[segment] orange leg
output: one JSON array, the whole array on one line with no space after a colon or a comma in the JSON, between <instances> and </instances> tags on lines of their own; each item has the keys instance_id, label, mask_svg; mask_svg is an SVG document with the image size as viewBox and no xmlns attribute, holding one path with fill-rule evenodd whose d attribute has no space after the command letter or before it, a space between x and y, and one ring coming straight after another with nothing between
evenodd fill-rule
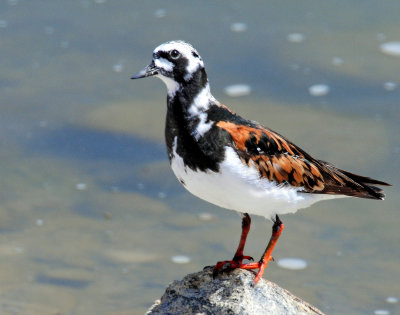
<instances>
[{"instance_id":1,"label":"orange leg","mask_svg":"<svg viewBox=\"0 0 400 315\"><path fill-rule=\"evenodd\" d=\"M266 249L265 249L264 253L261 258L258 262L244 264L238 261L218 262L214 269L214 273L216 272L215 268L219 267L220 270L225 264L230 264L227 269L233 269L237 268L244 269L259 269L256 276L254 280L255 285L261 278L270 260L274 260L271 255L276 244L280 236L280 235L284 228L283 224L277 215L276 216L272 230L272 234ZM222 266L218 265L223 262Z\"/></svg>"},{"instance_id":2,"label":"orange leg","mask_svg":"<svg viewBox=\"0 0 400 315\"><path fill-rule=\"evenodd\" d=\"M251 223L251 219L248 213L243 213L242 216L242 231L239 244L235 254L232 260L216 262L218 263L215 265L213 273L215 278L218 273L225 265L229 265L228 269L232 269L237 268L236 266L240 265L244 259L250 260L254 259L250 256L244 256L243 253L244 247L246 242L247 236L250 230Z\"/></svg>"},{"instance_id":3,"label":"orange leg","mask_svg":"<svg viewBox=\"0 0 400 315\"><path fill-rule=\"evenodd\" d=\"M236 252L233 258L233 261L238 261L242 262L243 259L252 260L253 260L253 258L249 256L243 256L244 247L246 242L247 236L250 230L251 223L251 219L248 213L243 213L242 216L242 231L240 241Z\"/></svg>"}]
</instances>

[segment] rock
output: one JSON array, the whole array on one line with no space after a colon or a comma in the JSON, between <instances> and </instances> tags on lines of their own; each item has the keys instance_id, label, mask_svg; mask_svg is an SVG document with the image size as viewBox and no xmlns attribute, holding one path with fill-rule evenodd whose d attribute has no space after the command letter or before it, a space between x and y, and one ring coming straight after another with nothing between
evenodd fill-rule
<instances>
[{"instance_id":1,"label":"rock","mask_svg":"<svg viewBox=\"0 0 400 315\"><path fill-rule=\"evenodd\" d=\"M238 269L228 272L221 273L213 280L212 273L213 267L205 267L203 271L187 275L181 281L175 281L169 285L164 294L148 311L145 315L152 315L193 314L202 315L215 314L230 315L239 314L243 315L278 314L283 314L287 315L294 314L323 314L320 310L300 299L274 283L261 278L257 285L253 286L254 273L250 271Z\"/></svg>"}]
</instances>

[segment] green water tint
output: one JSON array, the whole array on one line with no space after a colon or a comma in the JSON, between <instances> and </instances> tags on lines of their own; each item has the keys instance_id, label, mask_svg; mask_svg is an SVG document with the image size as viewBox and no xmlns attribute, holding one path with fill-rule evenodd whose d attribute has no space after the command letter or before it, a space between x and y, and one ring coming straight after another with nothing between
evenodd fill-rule
<instances>
[{"instance_id":1,"label":"green water tint","mask_svg":"<svg viewBox=\"0 0 400 315\"><path fill-rule=\"evenodd\" d=\"M397 40L399 3L394 1L375 7L363 7L345 2L339 5L328 3L299 4L295 2L276 3L256 2L250 7L241 2L199 4L136 3L107 1L50 2L25 2L21 0L1 3L0 43L2 51L0 82L0 257L0 309L2 314L142 314L171 281L233 255L240 234L240 218L233 212L220 209L196 199L183 189L170 171L163 142L166 88L157 79L132 82L128 78L150 61L152 48L167 40L181 38L193 43L205 60L214 96L243 116L257 120L287 137L313 155L345 169L393 183L384 202L348 199L319 203L296 214L281 217L286 227L274 253L275 258L297 257L307 261L307 269L295 271L283 269L271 263L265 273L266 277L330 314L371 314L379 308L399 313L399 304L384 301L390 296L399 297L399 264L398 227L400 223L398 208L399 163L399 87L390 92L384 89L384 82L398 82L399 58L385 55L378 49L383 42ZM255 216L245 253L259 258L270 235L271 223ZM246 83L253 89L249 96L231 98L223 93L227 85ZM326 96L312 97L307 90L313 84L327 84L330 89ZM288 41L287 36L293 33L304 34L304 39L297 43ZM176 264L170 259L174 256L189 257L189 264ZM245 22L244 32L231 31L232 24ZM341 58L342 63L336 65L333 58Z\"/></svg>"}]
</instances>

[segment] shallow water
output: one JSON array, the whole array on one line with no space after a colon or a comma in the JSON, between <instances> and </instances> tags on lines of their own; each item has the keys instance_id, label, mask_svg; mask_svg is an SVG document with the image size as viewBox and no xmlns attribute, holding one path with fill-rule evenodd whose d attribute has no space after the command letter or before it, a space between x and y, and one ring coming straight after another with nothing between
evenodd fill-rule
<instances>
[{"instance_id":1,"label":"shallow water","mask_svg":"<svg viewBox=\"0 0 400 315\"><path fill-rule=\"evenodd\" d=\"M257 120L283 134L315 156L346 169L393 183L384 202L348 199L319 203L296 214L282 217L286 227L274 254L275 258L298 258L307 262L305 270L288 270L271 263L264 276L330 314L373 314L375 310L386 310L393 314L400 313L400 304L386 302L388 297L400 298L399 202L400 128L400 101L399 56L380 51L383 43L399 41L398 1L380 3L318 2L253 2L251 6L240 1L180 3L89 0L63 2L8 0L0 3L0 112L0 310L1 314L141 314L160 296L168 282L232 256L240 231L240 218L233 212L220 209L196 199L183 189L170 171L163 142L166 90L160 80L129 81L129 77L149 63L153 48L166 40L184 39L193 43L205 60L214 96L240 114ZM271 223L255 216L246 252L257 258L262 252L270 233ZM251 94L235 98L225 94L225 87L245 83ZM316 85L328 86L328 93L310 94L309 88Z\"/></svg>"}]
</instances>

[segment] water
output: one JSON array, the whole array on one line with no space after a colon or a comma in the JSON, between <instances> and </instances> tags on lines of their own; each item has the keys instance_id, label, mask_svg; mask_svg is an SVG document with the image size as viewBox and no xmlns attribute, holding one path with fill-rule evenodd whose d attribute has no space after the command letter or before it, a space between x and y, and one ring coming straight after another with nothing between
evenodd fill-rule
<instances>
[{"instance_id":1,"label":"water","mask_svg":"<svg viewBox=\"0 0 400 315\"><path fill-rule=\"evenodd\" d=\"M183 189L170 171L163 142L166 91L162 83L154 78L132 82L129 77L149 63L153 48L167 40L184 39L193 43L205 61L214 95L242 115L259 121L283 134L317 157L331 162L342 168L388 181L396 186L387 189L387 200L380 202L346 199L317 204L296 214L282 217L286 227L274 253L274 258L300 257L307 262L307 268L300 271L283 269L271 262L265 273L266 277L330 314L373 314L377 309L399 314L399 304L386 302L388 297L399 298L399 204L400 118L399 60L394 46L391 53L381 51L382 44L399 42L399 4L396 0L377 4L274 2L257 1L249 5L241 1L180 3L82 0L65 2L9 0L0 4L0 44L2 55L0 62L0 256L0 309L2 314L142 314L171 281L232 256L240 234L240 219L235 213L216 208L193 197ZM258 259L270 235L271 223L255 216L245 253ZM224 87L245 81L252 93L236 99L225 95ZM318 97L309 94L308 88L321 81L330 88L328 94ZM302 34L302 42L288 41L288 34ZM177 264L170 259L175 256L185 257L187 263Z\"/></svg>"},{"instance_id":2,"label":"water","mask_svg":"<svg viewBox=\"0 0 400 315\"><path fill-rule=\"evenodd\" d=\"M287 35L287 40L290 42L296 43L300 43L304 41L305 40L305 36L303 34L299 33L291 33Z\"/></svg>"},{"instance_id":3,"label":"water","mask_svg":"<svg viewBox=\"0 0 400 315\"><path fill-rule=\"evenodd\" d=\"M300 258L282 258L277 261L277 264L279 267L291 270L301 270L306 268L307 266L307 262L304 260Z\"/></svg>"},{"instance_id":4,"label":"water","mask_svg":"<svg viewBox=\"0 0 400 315\"><path fill-rule=\"evenodd\" d=\"M383 53L388 55L396 57L400 57L400 42L386 42L388 43L381 44L380 48Z\"/></svg>"},{"instance_id":5,"label":"water","mask_svg":"<svg viewBox=\"0 0 400 315\"><path fill-rule=\"evenodd\" d=\"M247 31L247 25L245 23L237 22L232 24L231 23L230 30L234 32L238 32L238 33Z\"/></svg>"},{"instance_id":6,"label":"water","mask_svg":"<svg viewBox=\"0 0 400 315\"><path fill-rule=\"evenodd\" d=\"M231 97L237 97L244 96L250 94L251 90L251 87L245 84L234 84L236 85L232 85L225 87L224 91L226 95L230 96Z\"/></svg>"},{"instance_id":7,"label":"water","mask_svg":"<svg viewBox=\"0 0 400 315\"><path fill-rule=\"evenodd\" d=\"M309 91L310 95L315 96L323 96L329 93L330 89L329 86L322 84L316 84L309 87Z\"/></svg>"}]
</instances>

